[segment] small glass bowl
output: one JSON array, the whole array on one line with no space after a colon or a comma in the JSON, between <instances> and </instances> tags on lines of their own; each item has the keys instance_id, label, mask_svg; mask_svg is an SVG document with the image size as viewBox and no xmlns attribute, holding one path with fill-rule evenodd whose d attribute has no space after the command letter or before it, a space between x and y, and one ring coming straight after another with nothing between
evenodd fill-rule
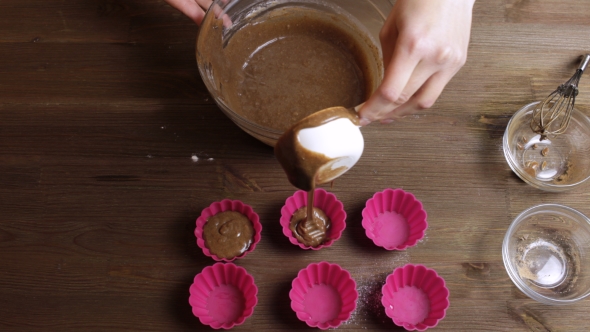
<instances>
[{"instance_id":1,"label":"small glass bowl","mask_svg":"<svg viewBox=\"0 0 590 332\"><path fill-rule=\"evenodd\" d=\"M515 113L508 123L503 139L503 145L504 155L511 169L524 181L532 186L546 191L557 192L565 191L579 186L590 178L590 121L587 116L575 109L572 112L572 118L566 131L562 134L542 140L540 135L533 132L530 126L533 110L540 102L535 102L525 106Z\"/></svg>"},{"instance_id":2,"label":"small glass bowl","mask_svg":"<svg viewBox=\"0 0 590 332\"><path fill-rule=\"evenodd\" d=\"M502 248L503 261L508 274L516 286L529 297L544 304L557 305L570 304L578 301L590 295L590 219L583 214L569 207L557 204L542 204L530 208L524 211L514 219L505 236Z\"/></svg>"}]
</instances>

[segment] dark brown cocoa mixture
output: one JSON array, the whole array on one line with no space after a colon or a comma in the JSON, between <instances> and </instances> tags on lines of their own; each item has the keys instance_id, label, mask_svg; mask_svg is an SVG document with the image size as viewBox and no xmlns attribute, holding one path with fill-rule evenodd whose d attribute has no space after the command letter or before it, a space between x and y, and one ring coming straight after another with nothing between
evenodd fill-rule
<instances>
[{"instance_id":1,"label":"dark brown cocoa mixture","mask_svg":"<svg viewBox=\"0 0 590 332\"><path fill-rule=\"evenodd\" d=\"M576 168L574 164L569 160L568 160L566 164L565 169L562 174L557 177L554 181L554 183L561 184L569 182L572 179L570 179L575 173Z\"/></svg>"},{"instance_id":2,"label":"dark brown cocoa mixture","mask_svg":"<svg viewBox=\"0 0 590 332\"><path fill-rule=\"evenodd\" d=\"M379 75L380 69L371 68L379 57L377 48L368 46L367 40L343 22L347 20L337 15L301 7L290 6L271 10L233 33L222 49L221 44L223 26L221 20L215 20L209 29L206 21L203 25L209 31L202 31L199 36L198 55L202 60L211 63L212 73L224 100L231 109L254 123L282 131L306 116L324 108L335 106L353 107L363 102L374 89L375 75Z\"/></svg>"},{"instance_id":3,"label":"dark brown cocoa mixture","mask_svg":"<svg viewBox=\"0 0 590 332\"><path fill-rule=\"evenodd\" d=\"M311 247L317 247L327 240L327 233L331 225L331 221L327 215L320 209L314 206L311 220L308 216L307 207L302 207L295 212L292 217L290 223L290 229L293 235L299 242Z\"/></svg>"},{"instance_id":4,"label":"dark brown cocoa mixture","mask_svg":"<svg viewBox=\"0 0 590 332\"><path fill-rule=\"evenodd\" d=\"M220 258L230 259L238 256L247 251L253 241L254 233L254 229L250 220L242 214L234 211L227 211L216 214L208 219L203 228L203 237L206 246L210 252Z\"/></svg>"}]
</instances>

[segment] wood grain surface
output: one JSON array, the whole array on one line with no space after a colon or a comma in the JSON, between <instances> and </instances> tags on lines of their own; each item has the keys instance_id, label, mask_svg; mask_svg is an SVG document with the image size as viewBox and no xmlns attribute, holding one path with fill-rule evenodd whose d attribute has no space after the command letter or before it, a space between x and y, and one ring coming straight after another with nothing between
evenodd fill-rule
<instances>
[{"instance_id":1,"label":"wood grain surface","mask_svg":"<svg viewBox=\"0 0 590 332\"><path fill-rule=\"evenodd\" d=\"M373 124L363 129L367 149L359 163L329 189L343 202L348 215L345 233L333 246L317 251L305 251L289 243L279 226L280 208L293 191L270 148L247 135L222 114L208 94L197 70L194 52L198 27L160 0L0 0L0 331L173 331L210 330L192 315L187 292L195 275L215 261L203 255L193 236L196 219L208 204L225 198L239 199L252 206L260 216L263 227L262 240L254 252L235 262L253 275L260 292L254 314L235 331L311 330L291 310L288 294L292 280L307 264L324 260L339 264L353 275L360 295L357 308L339 330L402 330L384 315L378 294L387 274L406 263L422 264L435 269L445 279L450 290L450 308L436 330L445 331L586 331L590 325L590 300L561 308L543 305L528 298L515 287L504 270L500 247L509 222L525 208L541 203L563 203L590 215L588 187L558 194L539 191L516 178L504 160L501 141L507 121L519 107L542 98L573 74L578 56L590 52L590 2L585 0L488 0L476 2L468 61L431 109L389 125ZM428 214L429 227L424 241L404 251L386 251L374 246L361 228L361 212L368 197L386 188L404 188L422 201ZM577 106L590 115L590 77L582 77Z\"/></svg>"}]
</instances>

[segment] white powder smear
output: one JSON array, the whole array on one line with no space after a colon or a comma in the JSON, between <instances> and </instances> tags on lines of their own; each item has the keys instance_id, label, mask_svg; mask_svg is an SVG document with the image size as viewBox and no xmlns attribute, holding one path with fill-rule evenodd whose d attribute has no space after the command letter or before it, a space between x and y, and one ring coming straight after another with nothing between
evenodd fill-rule
<instances>
[{"instance_id":1,"label":"white powder smear","mask_svg":"<svg viewBox=\"0 0 590 332\"><path fill-rule=\"evenodd\" d=\"M376 258L373 263L374 269L369 269L375 271L371 274L366 268L354 270L349 270L357 284L357 290L358 294L357 307L351 314L351 317L342 325L349 325L356 326L361 329L368 329L372 327L376 324L385 328L393 328L395 325L390 318L386 316L385 311L381 302L382 292L382 288L388 275L392 273L395 268L402 266L409 262L410 258L407 252L395 252L390 259Z\"/></svg>"}]
</instances>

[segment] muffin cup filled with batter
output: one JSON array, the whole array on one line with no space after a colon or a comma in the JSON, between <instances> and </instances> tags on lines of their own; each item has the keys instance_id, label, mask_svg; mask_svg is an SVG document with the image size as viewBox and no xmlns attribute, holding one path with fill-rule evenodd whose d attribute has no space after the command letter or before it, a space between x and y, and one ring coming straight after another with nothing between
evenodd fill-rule
<instances>
[{"instance_id":1,"label":"muffin cup filled with batter","mask_svg":"<svg viewBox=\"0 0 590 332\"><path fill-rule=\"evenodd\" d=\"M195 235L197 239L197 245L202 249L204 254L212 258L217 261L224 261L228 262L238 258L242 258L249 252L253 251L261 238L262 226L257 215L250 206L240 201L226 199L219 202L215 202L203 210L196 223Z\"/></svg>"},{"instance_id":2,"label":"muffin cup filled with batter","mask_svg":"<svg viewBox=\"0 0 590 332\"><path fill-rule=\"evenodd\" d=\"M297 191L287 199L281 210L281 217L280 222L283 230L283 234L289 239L292 244L297 245L303 249L307 249L318 250L324 247L327 247L340 238L342 233L346 226L346 213L344 210L342 202L337 199L335 195L320 188L315 190L313 205L313 218L308 220L306 211L307 209L307 192L302 190Z\"/></svg>"}]
</instances>

